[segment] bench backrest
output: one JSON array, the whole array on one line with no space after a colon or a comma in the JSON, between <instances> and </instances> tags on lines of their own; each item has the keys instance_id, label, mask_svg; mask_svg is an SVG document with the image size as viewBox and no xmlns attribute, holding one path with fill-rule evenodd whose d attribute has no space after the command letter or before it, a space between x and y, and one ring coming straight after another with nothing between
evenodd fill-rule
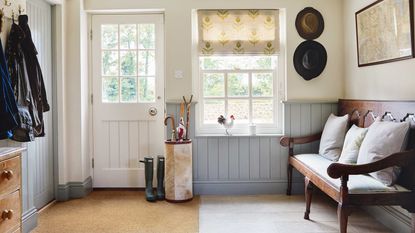
<instances>
[{"instance_id":1,"label":"bench backrest","mask_svg":"<svg viewBox=\"0 0 415 233\"><path fill-rule=\"evenodd\" d=\"M350 126L354 124L360 127L369 127L375 120L376 116L381 116L386 121L392 121L399 122L406 121L410 122L411 126L409 134L407 148L408 150L415 149L415 101L382 101L360 100L354 100L340 99L338 105L338 112L339 116L349 114L350 116ZM415 186L415 167L411 166L402 168L402 172L397 183L409 189L414 190Z\"/></svg>"}]
</instances>

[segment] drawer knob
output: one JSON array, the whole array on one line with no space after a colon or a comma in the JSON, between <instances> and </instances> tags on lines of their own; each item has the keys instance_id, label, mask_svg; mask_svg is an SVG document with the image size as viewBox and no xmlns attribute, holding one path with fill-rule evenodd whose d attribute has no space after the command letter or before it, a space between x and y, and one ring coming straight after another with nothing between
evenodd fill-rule
<instances>
[{"instance_id":1,"label":"drawer knob","mask_svg":"<svg viewBox=\"0 0 415 233\"><path fill-rule=\"evenodd\" d=\"M13 176L13 171L9 170L5 170L4 172L3 170L2 177L3 177L7 179L8 180L10 180Z\"/></svg>"},{"instance_id":2,"label":"drawer knob","mask_svg":"<svg viewBox=\"0 0 415 233\"><path fill-rule=\"evenodd\" d=\"M13 215L13 210L3 210L1 217L3 220L12 219Z\"/></svg>"}]
</instances>

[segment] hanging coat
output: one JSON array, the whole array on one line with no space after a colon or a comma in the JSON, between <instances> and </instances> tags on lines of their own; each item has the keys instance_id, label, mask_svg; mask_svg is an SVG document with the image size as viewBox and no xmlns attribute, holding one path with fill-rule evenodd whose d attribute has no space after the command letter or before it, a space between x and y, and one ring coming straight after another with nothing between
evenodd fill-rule
<instances>
[{"instance_id":1,"label":"hanging coat","mask_svg":"<svg viewBox=\"0 0 415 233\"><path fill-rule=\"evenodd\" d=\"M28 15L19 15L19 26L24 32L25 36L21 42L21 45L24 56L28 78L34 102L35 107L36 107L41 124L34 128L35 136L40 137L45 135L43 117L43 113L49 111L50 107L48 103L46 93L43 77L40 65L37 56L38 53L32 39L31 31L28 25Z\"/></svg>"},{"instance_id":2,"label":"hanging coat","mask_svg":"<svg viewBox=\"0 0 415 233\"><path fill-rule=\"evenodd\" d=\"M37 110L35 106L28 78L24 56L21 46L21 41L24 39L25 35L22 29L17 24L13 23L7 43L6 48L6 55L8 67L11 79L12 86L16 100L19 114L19 126L13 130L13 135L12 139L18 141L23 142L34 141L34 133L33 128L41 126L41 122L39 118Z\"/></svg>"},{"instance_id":3,"label":"hanging coat","mask_svg":"<svg viewBox=\"0 0 415 233\"><path fill-rule=\"evenodd\" d=\"M12 137L11 131L18 126L18 111L15 100L7 67L6 60L4 55L3 48L2 44L0 39L0 73L1 77L0 84L0 139L4 139Z\"/></svg>"}]
</instances>

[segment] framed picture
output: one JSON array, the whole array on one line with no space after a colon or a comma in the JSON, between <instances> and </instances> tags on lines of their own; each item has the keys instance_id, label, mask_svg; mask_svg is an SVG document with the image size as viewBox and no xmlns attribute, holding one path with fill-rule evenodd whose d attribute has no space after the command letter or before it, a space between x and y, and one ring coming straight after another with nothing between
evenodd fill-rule
<instances>
[{"instance_id":1,"label":"framed picture","mask_svg":"<svg viewBox=\"0 0 415 233\"><path fill-rule=\"evenodd\" d=\"M356 29L357 43L358 65L359 67L379 64L413 58L414 56L413 13L413 0L379 0L356 13Z\"/></svg>"}]
</instances>

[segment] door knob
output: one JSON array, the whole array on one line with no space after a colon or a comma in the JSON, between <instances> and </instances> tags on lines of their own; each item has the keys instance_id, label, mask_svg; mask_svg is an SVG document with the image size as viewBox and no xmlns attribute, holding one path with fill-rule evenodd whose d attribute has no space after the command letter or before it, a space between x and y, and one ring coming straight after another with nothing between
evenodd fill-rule
<instances>
[{"instance_id":1,"label":"door knob","mask_svg":"<svg viewBox=\"0 0 415 233\"><path fill-rule=\"evenodd\" d=\"M149 110L150 117L151 116L156 116L157 114L157 109L155 107L151 107Z\"/></svg>"},{"instance_id":2,"label":"door knob","mask_svg":"<svg viewBox=\"0 0 415 233\"><path fill-rule=\"evenodd\" d=\"M3 210L1 217L3 220L10 219L8 220L12 219L13 215L13 210Z\"/></svg>"},{"instance_id":3,"label":"door knob","mask_svg":"<svg viewBox=\"0 0 415 233\"><path fill-rule=\"evenodd\" d=\"M4 170L2 174L2 177L7 178L5 179L10 180L13 176L13 171L9 170Z\"/></svg>"}]
</instances>

